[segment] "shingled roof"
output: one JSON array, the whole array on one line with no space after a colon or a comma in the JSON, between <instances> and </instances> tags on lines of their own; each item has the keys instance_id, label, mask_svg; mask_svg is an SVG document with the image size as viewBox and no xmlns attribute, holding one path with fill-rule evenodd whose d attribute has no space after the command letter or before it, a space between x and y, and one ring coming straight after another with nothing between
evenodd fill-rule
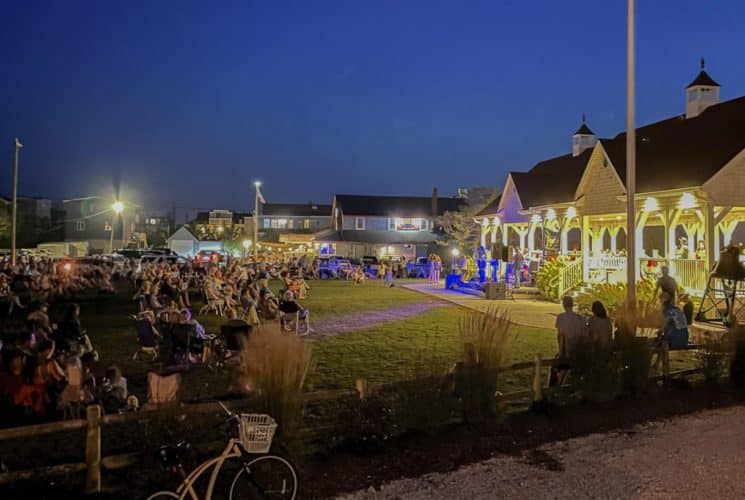
<instances>
[{"instance_id":1,"label":"shingled roof","mask_svg":"<svg viewBox=\"0 0 745 500\"><path fill-rule=\"evenodd\" d=\"M264 216L292 216L299 217L326 216L330 217L332 213L332 206L327 204L313 204L315 203L299 204L271 203L267 203L262 206L261 214Z\"/></svg>"},{"instance_id":2,"label":"shingled roof","mask_svg":"<svg viewBox=\"0 0 745 500\"><path fill-rule=\"evenodd\" d=\"M686 88L690 88L694 86L713 86L720 87L720 85L715 81L702 69L697 76Z\"/></svg>"},{"instance_id":3,"label":"shingled roof","mask_svg":"<svg viewBox=\"0 0 745 500\"><path fill-rule=\"evenodd\" d=\"M356 216L413 217L432 217L432 197L377 196L365 195L342 195L335 195L336 207L341 209L344 214ZM437 216L443 215L445 211L456 211L468 202L461 198L450 198L438 197L437 202Z\"/></svg>"},{"instance_id":4,"label":"shingled roof","mask_svg":"<svg viewBox=\"0 0 745 500\"><path fill-rule=\"evenodd\" d=\"M702 185L721 169L736 155L745 149L745 96L711 106L696 117L687 119L681 116L654 123L637 129L637 192L646 192L689 187ZM626 133L621 133L610 141L600 140L624 184L626 177Z\"/></svg>"},{"instance_id":5,"label":"shingled roof","mask_svg":"<svg viewBox=\"0 0 745 500\"><path fill-rule=\"evenodd\" d=\"M561 156L540 162L527 172L514 172L510 173L524 208L534 207L573 201L577 187L587 164L593 149L587 149L576 157L571 154Z\"/></svg>"}]
</instances>

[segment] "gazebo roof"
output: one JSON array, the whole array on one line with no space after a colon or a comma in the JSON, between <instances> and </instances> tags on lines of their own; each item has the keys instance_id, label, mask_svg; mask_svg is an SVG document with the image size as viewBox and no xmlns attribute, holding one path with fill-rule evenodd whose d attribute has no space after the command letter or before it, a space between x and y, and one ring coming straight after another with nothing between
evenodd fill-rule
<instances>
[{"instance_id":1,"label":"gazebo roof","mask_svg":"<svg viewBox=\"0 0 745 500\"><path fill-rule=\"evenodd\" d=\"M694 118L675 117L645 126L637 129L637 191L644 192L683 188L702 185L721 169L736 155L745 149L745 96L711 106ZM623 183L626 178L626 133L621 133L610 141L600 140Z\"/></svg>"}]
</instances>

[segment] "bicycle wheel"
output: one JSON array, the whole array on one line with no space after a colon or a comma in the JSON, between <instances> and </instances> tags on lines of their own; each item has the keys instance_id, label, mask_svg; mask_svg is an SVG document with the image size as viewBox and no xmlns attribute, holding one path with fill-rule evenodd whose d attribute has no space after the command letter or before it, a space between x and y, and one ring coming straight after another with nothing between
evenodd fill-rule
<instances>
[{"instance_id":1,"label":"bicycle wheel","mask_svg":"<svg viewBox=\"0 0 745 500\"><path fill-rule=\"evenodd\" d=\"M176 493L169 491L160 491L148 497L147 500L156 500L175 499L173 498L178 499L179 497Z\"/></svg>"},{"instance_id":2,"label":"bicycle wheel","mask_svg":"<svg viewBox=\"0 0 745 500\"><path fill-rule=\"evenodd\" d=\"M298 486L298 479L294 468L291 463L281 457L273 455L264 455L247 462L236 474L230 488L230 500L259 499L281 499L294 500L297 494Z\"/></svg>"}]
</instances>

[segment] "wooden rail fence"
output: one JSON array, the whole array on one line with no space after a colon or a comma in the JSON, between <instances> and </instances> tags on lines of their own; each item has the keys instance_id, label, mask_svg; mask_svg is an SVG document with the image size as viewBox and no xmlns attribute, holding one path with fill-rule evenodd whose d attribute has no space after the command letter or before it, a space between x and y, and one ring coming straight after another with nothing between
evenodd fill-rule
<instances>
[{"instance_id":1,"label":"wooden rail fence","mask_svg":"<svg viewBox=\"0 0 745 500\"><path fill-rule=\"evenodd\" d=\"M85 490L87 494L100 492L102 487L101 470L114 470L129 466L137 462L139 458L139 453L130 453L102 457L101 439L104 426L108 425L141 420L151 415L157 414L158 410L108 415L103 415L99 405L90 405L86 410L86 419L60 421L28 426L0 429L0 442L13 439L33 438L59 432L85 429L85 462L64 464L0 473L0 484L49 476L56 476L82 472L86 473ZM506 401L531 397L534 402L543 399L546 379L542 372L543 368L557 364L557 359L544 359L538 352L532 361L517 362L502 368L501 372L533 369L532 389L503 394L500 398ZM371 389L364 380L358 380L355 389L338 389L306 393L306 402L319 402L340 399L346 397L363 397ZM663 374L650 379L668 381L674 377L686 377L702 371L698 368L670 372L669 350L662 349L662 362ZM181 405L180 409L185 412L196 413L221 412L221 408L216 401ZM249 405L251 399L244 399L227 402L232 409ZM383 384L371 390L395 388L395 384ZM697 349L695 345L687 349Z\"/></svg>"}]
</instances>

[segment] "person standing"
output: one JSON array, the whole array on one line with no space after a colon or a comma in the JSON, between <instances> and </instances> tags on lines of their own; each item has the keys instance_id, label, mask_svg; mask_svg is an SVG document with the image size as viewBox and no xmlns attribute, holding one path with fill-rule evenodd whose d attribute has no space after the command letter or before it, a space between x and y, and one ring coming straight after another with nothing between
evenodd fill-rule
<instances>
[{"instance_id":1,"label":"person standing","mask_svg":"<svg viewBox=\"0 0 745 500\"><path fill-rule=\"evenodd\" d=\"M664 264L661 268L661 276L657 280L654 294L655 298L659 292L666 293L670 296L671 300L676 304L676 299L678 286L676 281L673 277L669 276L669 267Z\"/></svg>"},{"instance_id":2,"label":"person standing","mask_svg":"<svg viewBox=\"0 0 745 500\"><path fill-rule=\"evenodd\" d=\"M513 268L514 284L514 288L520 288L521 275L523 262L524 258L522 253L518 247L514 247L513 258Z\"/></svg>"}]
</instances>

